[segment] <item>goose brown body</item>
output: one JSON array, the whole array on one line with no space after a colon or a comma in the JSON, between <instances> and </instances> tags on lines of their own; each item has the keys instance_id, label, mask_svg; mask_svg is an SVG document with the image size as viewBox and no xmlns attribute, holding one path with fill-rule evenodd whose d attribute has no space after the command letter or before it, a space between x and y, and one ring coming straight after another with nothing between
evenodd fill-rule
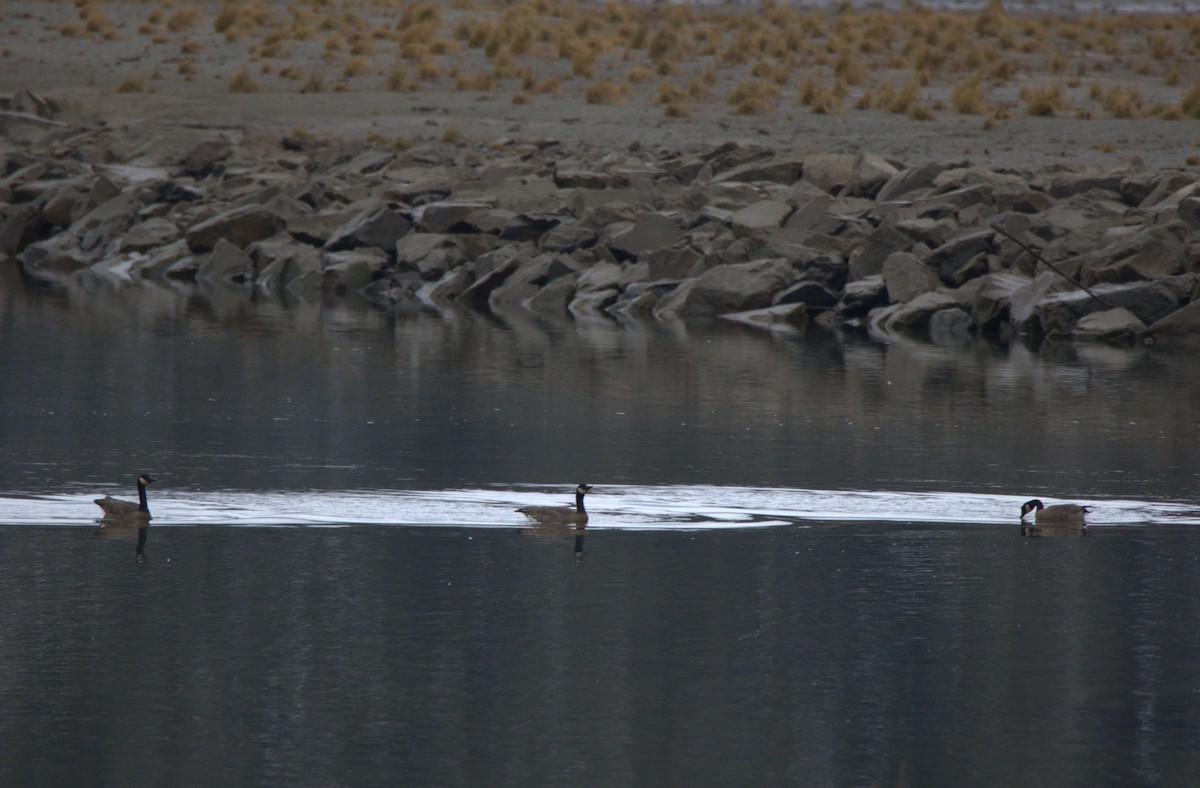
<instances>
[{"instance_id":1,"label":"goose brown body","mask_svg":"<svg viewBox=\"0 0 1200 788\"><path fill-rule=\"evenodd\" d=\"M1034 511L1034 521L1039 524L1054 525L1083 524L1090 507L1073 504L1060 504L1045 506L1040 499L1032 499L1021 506L1021 518L1023 519L1030 511Z\"/></svg>"},{"instance_id":2,"label":"goose brown body","mask_svg":"<svg viewBox=\"0 0 1200 788\"><path fill-rule=\"evenodd\" d=\"M147 522L152 519L148 506L146 491L146 486L156 481L147 474L141 474L136 481L140 500L136 503L107 496L94 501L103 511L102 519L110 521L120 521L124 523Z\"/></svg>"},{"instance_id":3,"label":"goose brown body","mask_svg":"<svg viewBox=\"0 0 1200 788\"><path fill-rule=\"evenodd\" d=\"M580 484L575 491L576 503L574 507L529 506L520 508L516 510L535 522L550 524L558 523L563 524L587 524L588 516L584 504L584 496L592 489L592 485Z\"/></svg>"}]
</instances>

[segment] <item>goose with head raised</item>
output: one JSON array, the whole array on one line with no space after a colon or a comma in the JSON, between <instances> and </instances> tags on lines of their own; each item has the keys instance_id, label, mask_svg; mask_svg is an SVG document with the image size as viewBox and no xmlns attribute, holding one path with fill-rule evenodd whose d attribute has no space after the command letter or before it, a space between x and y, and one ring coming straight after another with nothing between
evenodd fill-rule
<instances>
[{"instance_id":1,"label":"goose with head raised","mask_svg":"<svg viewBox=\"0 0 1200 788\"><path fill-rule=\"evenodd\" d=\"M516 510L535 522L550 524L554 523L567 524L585 524L589 521L584 502L584 497L593 487L587 484L579 484L575 490L576 503L574 507L530 506L520 508Z\"/></svg>"},{"instance_id":2,"label":"goose with head raised","mask_svg":"<svg viewBox=\"0 0 1200 788\"><path fill-rule=\"evenodd\" d=\"M141 474L137 479L137 486L139 499L137 503L124 500L116 499L109 495L94 501L103 511L102 519L106 521L116 521L129 524L141 522L149 522L152 518L149 510L146 489L148 484L154 483L155 479L147 474Z\"/></svg>"}]
</instances>

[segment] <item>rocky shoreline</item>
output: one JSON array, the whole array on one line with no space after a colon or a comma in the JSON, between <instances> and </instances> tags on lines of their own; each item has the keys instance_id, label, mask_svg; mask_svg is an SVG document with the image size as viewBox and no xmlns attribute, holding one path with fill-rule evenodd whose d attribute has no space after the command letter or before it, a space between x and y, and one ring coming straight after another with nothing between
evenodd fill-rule
<instances>
[{"instance_id":1,"label":"rocky shoreline","mask_svg":"<svg viewBox=\"0 0 1200 788\"><path fill-rule=\"evenodd\" d=\"M952 343L978 335L1118 343L1195 341L1200 335L1200 181L1192 171L1149 169L1135 160L1111 170L1057 165L1028 170L991 168L962 161L901 162L866 153L794 153L756 142L695 143L682 150L634 145L605 154L553 139L503 138L484 145L449 139L398 150L386 144L237 128L145 124L129 127L67 123L53 101L17 93L0 112L0 260L49 281L84 276L236 287L264 296L365 297L385 310L526 309L536 314L656 320L723 318L769 328L860 329L882 339L893 333Z\"/></svg>"}]
</instances>

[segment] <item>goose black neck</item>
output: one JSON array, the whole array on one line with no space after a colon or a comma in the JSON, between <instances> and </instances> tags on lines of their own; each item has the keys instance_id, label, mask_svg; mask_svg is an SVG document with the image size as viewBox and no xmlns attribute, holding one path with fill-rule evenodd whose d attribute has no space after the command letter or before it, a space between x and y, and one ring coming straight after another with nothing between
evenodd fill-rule
<instances>
[{"instance_id":1,"label":"goose black neck","mask_svg":"<svg viewBox=\"0 0 1200 788\"><path fill-rule=\"evenodd\" d=\"M148 504L146 488L145 484L139 480L137 486L138 486L139 502L139 511L148 512Z\"/></svg>"},{"instance_id":2,"label":"goose black neck","mask_svg":"<svg viewBox=\"0 0 1200 788\"><path fill-rule=\"evenodd\" d=\"M585 493L581 492L576 492L576 511L579 513L585 513L584 503L584 499Z\"/></svg>"}]
</instances>

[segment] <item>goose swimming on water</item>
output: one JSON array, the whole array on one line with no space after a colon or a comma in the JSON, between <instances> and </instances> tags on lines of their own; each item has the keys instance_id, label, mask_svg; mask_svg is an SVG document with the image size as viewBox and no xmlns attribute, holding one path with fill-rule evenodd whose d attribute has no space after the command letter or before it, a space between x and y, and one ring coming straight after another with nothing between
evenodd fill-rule
<instances>
[{"instance_id":1,"label":"goose swimming on water","mask_svg":"<svg viewBox=\"0 0 1200 788\"><path fill-rule=\"evenodd\" d=\"M137 479L137 486L139 499L138 503L117 499L110 496L105 496L94 501L103 511L102 519L106 521L119 521L123 523L130 524L137 522L147 522L152 519L148 506L146 488L148 484L154 483L155 479L147 474L141 474Z\"/></svg>"},{"instance_id":2,"label":"goose swimming on water","mask_svg":"<svg viewBox=\"0 0 1200 788\"><path fill-rule=\"evenodd\" d=\"M563 523L586 524L588 520L588 514L585 509L584 502L584 496L594 487L586 484L581 484L576 487L575 492L576 503L574 507L529 506L520 508L515 511L526 515L530 520L541 523Z\"/></svg>"},{"instance_id":3,"label":"goose swimming on water","mask_svg":"<svg viewBox=\"0 0 1200 788\"><path fill-rule=\"evenodd\" d=\"M1046 525L1066 525L1070 524L1083 525L1087 513L1091 507L1074 504L1060 504L1045 506L1040 499L1032 499L1023 504L1020 511L1022 521L1030 511L1034 512L1035 523Z\"/></svg>"}]
</instances>

